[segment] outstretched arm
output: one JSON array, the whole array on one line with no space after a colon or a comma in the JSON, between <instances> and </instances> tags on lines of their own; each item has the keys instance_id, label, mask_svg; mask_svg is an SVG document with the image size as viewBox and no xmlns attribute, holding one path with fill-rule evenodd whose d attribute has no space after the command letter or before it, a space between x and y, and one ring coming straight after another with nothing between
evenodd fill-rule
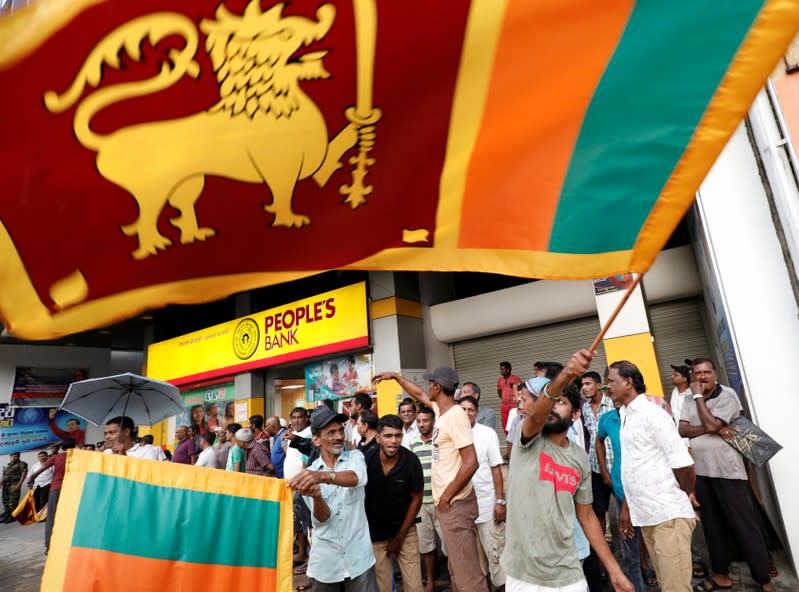
<instances>
[{"instance_id":1,"label":"outstretched arm","mask_svg":"<svg viewBox=\"0 0 799 592\"><path fill-rule=\"evenodd\" d=\"M395 372L382 372L375 375L372 380L372 384L377 384L385 380L394 380L412 397L421 404L432 409L432 403L427 393L414 383Z\"/></svg>"},{"instance_id":2,"label":"outstretched arm","mask_svg":"<svg viewBox=\"0 0 799 592\"><path fill-rule=\"evenodd\" d=\"M521 443L526 444L541 432L547 417L566 386L576 377L586 372L596 354L586 349L583 349L575 353L558 376L543 389L541 394L536 401L529 396L523 395L524 406L527 416L521 424Z\"/></svg>"}]
</instances>

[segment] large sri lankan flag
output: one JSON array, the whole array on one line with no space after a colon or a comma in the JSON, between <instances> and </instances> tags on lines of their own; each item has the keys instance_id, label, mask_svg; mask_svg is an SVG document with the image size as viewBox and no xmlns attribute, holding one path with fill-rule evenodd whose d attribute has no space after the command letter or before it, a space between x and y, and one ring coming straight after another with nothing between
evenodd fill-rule
<instances>
[{"instance_id":1,"label":"large sri lankan flag","mask_svg":"<svg viewBox=\"0 0 799 592\"><path fill-rule=\"evenodd\" d=\"M40 589L47 592L70 590L99 592L123 590L138 591L252 590L259 592L285 592L292 589L292 556L293 526L291 493L283 480L93 452L71 450L68 455L66 476L60 495L52 539Z\"/></svg>"},{"instance_id":2,"label":"large sri lankan flag","mask_svg":"<svg viewBox=\"0 0 799 592\"><path fill-rule=\"evenodd\" d=\"M97 326L164 304L208 301L236 292L329 269L470 270L549 278L586 278L647 269L694 197L694 192L799 26L799 0L669 1L654 0L458 0L415 2L364 0L274 2L270 0L40 0L0 21L0 188L0 315L8 331L25 338L48 338Z\"/></svg>"}]
</instances>

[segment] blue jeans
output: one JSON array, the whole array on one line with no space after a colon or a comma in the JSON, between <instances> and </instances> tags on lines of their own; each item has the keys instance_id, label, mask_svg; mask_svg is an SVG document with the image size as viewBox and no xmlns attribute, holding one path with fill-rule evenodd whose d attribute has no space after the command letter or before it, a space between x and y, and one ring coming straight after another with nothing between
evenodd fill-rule
<instances>
[{"instance_id":1,"label":"blue jeans","mask_svg":"<svg viewBox=\"0 0 799 592\"><path fill-rule=\"evenodd\" d=\"M631 539L626 539L619 532L620 546L622 553L622 570L632 584L635 592L645 592L646 588L642 577L640 555L642 542L642 538L640 528L634 527L634 537ZM616 502L617 516L621 516L621 503L617 498Z\"/></svg>"}]
</instances>

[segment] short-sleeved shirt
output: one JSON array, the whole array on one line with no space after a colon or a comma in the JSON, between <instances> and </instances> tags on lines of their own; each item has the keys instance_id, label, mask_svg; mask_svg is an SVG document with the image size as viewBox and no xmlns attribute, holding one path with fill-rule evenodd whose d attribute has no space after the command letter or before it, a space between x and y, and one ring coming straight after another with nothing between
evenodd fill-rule
<instances>
[{"instance_id":1,"label":"short-sleeved shirt","mask_svg":"<svg viewBox=\"0 0 799 592\"><path fill-rule=\"evenodd\" d=\"M460 449L473 444L473 437L470 422L464 410L458 405L454 405L444 413L440 414L438 405L433 402L433 407L436 417L436 423L433 434L432 492L434 501L437 505L446 488L454 479L462 464ZM452 498L453 502L466 498L472 492L472 486L470 481Z\"/></svg>"},{"instance_id":2,"label":"short-sleeved shirt","mask_svg":"<svg viewBox=\"0 0 799 592\"><path fill-rule=\"evenodd\" d=\"M236 471L235 464L239 462L239 472L246 472L246 467L245 452L241 447L234 445L230 450L227 461L226 470L229 471Z\"/></svg>"},{"instance_id":3,"label":"short-sleeved shirt","mask_svg":"<svg viewBox=\"0 0 799 592\"><path fill-rule=\"evenodd\" d=\"M511 406L515 406L515 392L514 385L523 383L520 377L514 374L511 374L507 377L500 376L497 382L497 388L501 393L501 404L506 407Z\"/></svg>"},{"instance_id":4,"label":"short-sleeved shirt","mask_svg":"<svg viewBox=\"0 0 799 592\"><path fill-rule=\"evenodd\" d=\"M500 466L503 462L499 446L499 440L495 430L476 423L472 429L476 454L478 462L478 468L472 478L472 482L478 503L478 516L474 523L479 524L493 520L493 511L497 498L493 480L492 467Z\"/></svg>"},{"instance_id":5,"label":"short-sleeved shirt","mask_svg":"<svg viewBox=\"0 0 799 592\"><path fill-rule=\"evenodd\" d=\"M620 437L621 421L618 409L614 410L604 414L600 417L597 428L597 433L598 437L602 438L607 449L612 447L613 461L610 469L610 473L613 489L613 493L619 502L624 501L624 493L621 475L621 448Z\"/></svg>"},{"instance_id":6,"label":"short-sleeved shirt","mask_svg":"<svg viewBox=\"0 0 799 592\"><path fill-rule=\"evenodd\" d=\"M171 462L185 464L192 464L192 458L196 453L196 447L193 439L188 438L176 446Z\"/></svg>"},{"instance_id":7,"label":"short-sleeved shirt","mask_svg":"<svg viewBox=\"0 0 799 592\"><path fill-rule=\"evenodd\" d=\"M343 582L347 578L354 579L367 571L375 562L365 510L365 487L368 481L364 457L359 450L344 450L338 457L332 471L354 471L358 480L356 487L344 487L333 484L324 483L320 484L322 497L330 509L330 517L324 522L319 522L313 512L314 499L310 497L304 497L305 502L311 510L313 528L313 538L307 570L307 576L323 583ZM308 469L312 471L328 471L332 469L325 464L324 459L320 457L309 463Z\"/></svg>"},{"instance_id":8,"label":"short-sleeved shirt","mask_svg":"<svg viewBox=\"0 0 799 592\"><path fill-rule=\"evenodd\" d=\"M411 502L411 493L424 491L424 483L421 463L415 454L400 446L396 463L386 475L383 470L379 448L370 450L365 453L368 480L365 489L365 506L371 540L377 542L390 540L398 533Z\"/></svg>"},{"instance_id":9,"label":"short-sleeved shirt","mask_svg":"<svg viewBox=\"0 0 799 592\"><path fill-rule=\"evenodd\" d=\"M708 434L691 439L691 448L695 463L696 474L700 476L741 480L746 480L747 476L742 455L728 444L717 434ZM712 415L727 424L740 415L738 398L731 389L718 385L712 394L705 402ZM686 421L693 426L702 426L695 400L685 398L680 421Z\"/></svg>"},{"instance_id":10,"label":"short-sleeved shirt","mask_svg":"<svg viewBox=\"0 0 799 592\"><path fill-rule=\"evenodd\" d=\"M575 520L575 503L592 504L591 475L586 452L572 441L565 449L540 434L522 445L520 433L514 442L508 476L507 500L506 541L501 562L507 575L527 583L555 588L576 584L584 579L573 537Z\"/></svg>"},{"instance_id":11,"label":"short-sleeved shirt","mask_svg":"<svg viewBox=\"0 0 799 592\"><path fill-rule=\"evenodd\" d=\"M216 453L213 448L209 446L200 452L198 459L195 466L205 467L210 468L216 468L217 466Z\"/></svg>"},{"instance_id":12,"label":"short-sleeved shirt","mask_svg":"<svg viewBox=\"0 0 799 592\"><path fill-rule=\"evenodd\" d=\"M432 488L432 461L433 443L432 438L426 442L422 441L421 434L411 442L411 451L416 455L420 462L422 468L424 485L422 503L425 504L433 503Z\"/></svg>"}]
</instances>

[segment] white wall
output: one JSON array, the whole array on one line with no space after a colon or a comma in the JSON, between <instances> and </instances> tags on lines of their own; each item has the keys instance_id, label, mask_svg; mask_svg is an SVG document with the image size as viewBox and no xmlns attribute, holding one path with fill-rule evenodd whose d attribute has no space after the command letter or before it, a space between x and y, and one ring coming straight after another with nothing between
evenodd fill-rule
<instances>
[{"instance_id":1,"label":"white wall","mask_svg":"<svg viewBox=\"0 0 799 592\"><path fill-rule=\"evenodd\" d=\"M433 336L440 342L448 343L596 315L597 311L592 281L587 280L555 281L544 280L432 306L429 310L429 321L432 326ZM653 303L699 295L702 287L691 247L687 245L661 252L643 280L647 301Z\"/></svg>"},{"instance_id":2,"label":"white wall","mask_svg":"<svg viewBox=\"0 0 799 592\"><path fill-rule=\"evenodd\" d=\"M792 384L792 375L799 357L799 312L758 169L745 129L741 125L701 186L698 207L702 215L722 295L738 351L740 364L754 420L785 448L768 463L790 548L795 552L799 549L799 482L796 470L799 442L795 437L795 424L790 418L798 401Z\"/></svg>"}]
</instances>

